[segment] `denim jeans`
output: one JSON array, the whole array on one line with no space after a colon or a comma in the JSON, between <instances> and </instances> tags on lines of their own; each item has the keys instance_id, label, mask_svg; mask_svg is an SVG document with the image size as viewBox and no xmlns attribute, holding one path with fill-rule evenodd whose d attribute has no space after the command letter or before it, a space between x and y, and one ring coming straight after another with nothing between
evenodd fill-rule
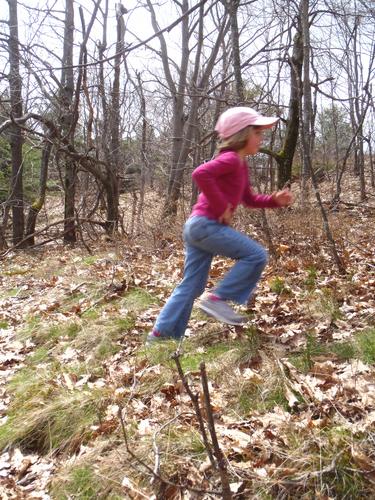
<instances>
[{"instance_id":1,"label":"denim jeans","mask_svg":"<svg viewBox=\"0 0 375 500\"><path fill-rule=\"evenodd\" d=\"M261 245L230 227L202 216L194 216L186 221L183 234L185 246L185 259L183 280L175 289L158 316L154 328L159 331L162 337L170 337L178 339L183 336L187 326L195 299L203 293L206 285L213 256L218 255L228 257L237 261L234 265L214 289L213 293L223 300L229 300L242 304L246 303L254 290L268 259L267 252Z\"/></svg>"}]
</instances>

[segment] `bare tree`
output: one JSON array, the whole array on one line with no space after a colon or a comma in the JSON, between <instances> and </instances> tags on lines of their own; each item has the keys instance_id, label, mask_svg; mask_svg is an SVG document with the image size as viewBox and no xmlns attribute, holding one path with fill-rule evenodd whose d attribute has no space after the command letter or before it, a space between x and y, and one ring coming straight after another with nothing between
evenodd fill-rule
<instances>
[{"instance_id":1,"label":"bare tree","mask_svg":"<svg viewBox=\"0 0 375 500\"><path fill-rule=\"evenodd\" d=\"M22 151L23 139L21 129L15 124L11 124L9 136L11 150L12 172L10 195L9 200L12 210L13 245L20 244L24 236L24 215L23 192L23 158ZM9 78L10 102L11 108L10 112L12 117L16 119L22 116L22 82L19 65L20 65L18 29L18 5L17 0L8 0L9 10L9 38L8 42L9 50L9 61L10 65Z\"/></svg>"},{"instance_id":2,"label":"bare tree","mask_svg":"<svg viewBox=\"0 0 375 500\"><path fill-rule=\"evenodd\" d=\"M74 80L73 63L74 18L74 0L66 0L65 9L64 41L63 56L63 67L61 77L61 92L60 96L61 102L61 119L62 134L67 138L69 142L74 142L74 130L72 126L74 118L73 113ZM65 210L64 217L65 221L64 226L64 243L72 243L76 242L75 209L76 175L76 164L70 156L64 156L64 174Z\"/></svg>"}]
</instances>

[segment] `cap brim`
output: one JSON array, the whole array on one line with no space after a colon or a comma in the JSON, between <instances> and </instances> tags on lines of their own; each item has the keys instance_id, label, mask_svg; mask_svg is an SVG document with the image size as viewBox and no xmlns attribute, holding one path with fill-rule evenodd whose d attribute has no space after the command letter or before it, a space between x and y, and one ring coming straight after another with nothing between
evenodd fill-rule
<instances>
[{"instance_id":1,"label":"cap brim","mask_svg":"<svg viewBox=\"0 0 375 500\"><path fill-rule=\"evenodd\" d=\"M276 117L272 117L258 116L255 121L252 125L257 126L264 128L272 128L279 120L280 119Z\"/></svg>"}]
</instances>

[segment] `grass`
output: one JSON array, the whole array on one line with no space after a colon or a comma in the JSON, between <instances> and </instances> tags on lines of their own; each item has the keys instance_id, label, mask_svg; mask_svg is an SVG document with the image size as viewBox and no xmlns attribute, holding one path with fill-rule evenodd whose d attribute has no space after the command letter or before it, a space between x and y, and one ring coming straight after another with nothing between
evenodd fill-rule
<instances>
[{"instance_id":1,"label":"grass","mask_svg":"<svg viewBox=\"0 0 375 500\"><path fill-rule=\"evenodd\" d=\"M107 408L115 403L123 405L126 410L131 449L152 466L154 457L152 450L153 432L143 435L138 429L139 420L150 419L156 430L179 412L191 412L191 404L185 393L176 392L176 399L168 400L160 389L167 383L178 387L175 364L171 357L177 346L176 342L163 342L146 350L142 347L132 356L142 340L138 332L141 313L159 302L146 290L134 287L121 296L110 297L110 302L97 304L74 320L47 325L45 316L29 319L22 337L30 339L38 346L10 383L8 392L11 398L7 423L0 428L0 446L19 445L21 449L39 453L63 452L71 456L68 464L56 472L50 494L55 499L118 499L133 495L121 486L122 479L127 476L134 485L151 498L150 476L126 454L118 428L110 429L107 435L94 434L105 418ZM330 414L324 421L324 430L305 424L306 415L301 405L289 408L284 377L274 359L275 351L268 335L264 341L255 328L237 329L218 327L217 323L207 320L198 328L199 332L184 341L181 363L193 389L200 394L199 365L204 360L212 389L212 400L218 424L225 425L231 420L240 426L245 421L255 426L248 447L243 449L243 462L249 461L266 470L268 475L260 479L253 474L248 482L244 469L237 475L229 468L230 481L246 481L249 496L262 499L281 498L362 498L368 491L365 477L358 469L351 456L352 433L339 428ZM187 419L176 420L159 431L156 438L159 447L163 474L169 478L183 477L187 467L197 468L207 458L194 414ZM291 355L294 363L302 372L309 372L320 355L343 361L359 358L366 363L375 363L375 327L357 333L348 342L326 342L308 332L304 347ZM314 298L317 312L334 320L340 317L340 300L334 290L326 288L320 295L314 291L319 276L313 265L307 272L304 294ZM93 389L97 376L108 382L108 367L113 368L112 356L120 351L113 361L127 364L130 375L124 379L114 377L107 387ZM277 276L270 284L271 291L279 295L288 293L289 288L284 278ZM276 407L290 413L292 418L274 426L278 434L273 437L273 416L278 417ZM79 291L61 301L63 307L72 306L85 297ZM219 440L233 466L232 449L226 438L219 434ZM212 469L204 476L210 489L214 483L216 473ZM82 445L90 443L80 458L73 458ZM96 257L90 257L81 263L87 267L96 263ZM89 375L91 381L77 388L75 382L86 380ZM61 357L69 350L76 352L71 359ZM98 299L104 294L103 286L98 292ZM196 312L194 327L201 317ZM252 379L249 370L256 370ZM67 385L64 376L73 382ZM328 470L334 460L335 468Z\"/></svg>"},{"instance_id":2,"label":"grass","mask_svg":"<svg viewBox=\"0 0 375 500\"><path fill-rule=\"evenodd\" d=\"M130 312L125 318L109 317L100 321L84 319L68 322L50 324L46 323L39 317L29 318L20 335L21 339L31 339L38 348L25 360L25 366L16 373L9 383L8 390L11 400L8 410L8 418L5 424L0 427L0 448L16 444L24 449L40 453L55 451L73 452L83 443L88 442L92 434L91 426L100 422L103 402L112 397L112 391L109 387L99 388L89 388L87 384L76 388L75 381L84 374L93 377L103 376L103 363L121 349L120 343L126 331L130 331L134 326L135 316ZM65 376L71 379L71 384L67 386ZM72 351L66 358L67 347Z\"/></svg>"},{"instance_id":3,"label":"grass","mask_svg":"<svg viewBox=\"0 0 375 500\"><path fill-rule=\"evenodd\" d=\"M307 268L307 276L304 283L307 287L311 289L315 287L318 275L318 271L315 266L312 265Z\"/></svg>"},{"instance_id":4,"label":"grass","mask_svg":"<svg viewBox=\"0 0 375 500\"><path fill-rule=\"evenodd\" d=\"M158 302L153 295L152 295L147 291L140 288L135 288L130 290L122 300L121 305L133 311L141 311L153 305Z\"/></svg>"},{"instance_id":5,"label":"grass","mask_svg":"<svg viewBox=\"0 0 375 500\"><path fill-rule=\"evenodd\" d=\"M92 464L87 465L83 464L75 468L71 468L66 478L60 478L54 482L51 491L52 497L56 500L78 499L83 500L119 500L123 498L121 485L117 482L109 480L108 477L98 473Z\"/></svg>"},{"instance_id":6,"label":"grass","mask_svg":"<svg viewBox=\"0 0 375 500\"><path fill-rule=\"evenodd\" d=\"M38 374L27 368L20 371L11 382L9 392L13 396L8 412L8 420L0 429L0 450L9 445L18 445L24 450L45 454L51 451L67 451L72 452L89 439L91 432L90 427L100 420L100 408L103 400L109 397L108 389L96 389L91 391L81 390L68 390L64 387L56 385L51 377L52 373L47 370L38 369Z\"/></svg>"},{"instance_id":7,"label":"grass","mask_svg":"<svg viewBox=\"0 0 375 500\"><path fill-rule=\"evenodd\" d=\"M311 369L314 363L314 357L322 355L332 355L340 361L348 361L352 359L358 359L369 365L375 364L375 328L368 328L368 329L355 333L352 341L328 343L320 342L314 335L306 334L306 344L304 349L294 354L289 358L296 368L306 373Z\"/></svg>"},{"instance_id":8,"label":"grass","mask_svg":"<svg viewBox=\"0 0 375 500\"><path fill-rule=\"evenodd\" d=\"M89 266L90 266L96 263L96 262L99 258L98 256L92 255L84 258L82 262L86 265Z\"/></svg>"},{"instance_id":9,"label":"grass","mask_svg":"<svg viewBox=\"0 0 375 500\"><path fill-rule=\"evenodd\" d=\"M278 295L282 294L284 292L289 290L287 286L286 285L284 278L280 277L281 276L276 276L269 281L269 284L270 290Z\"/></svg>"},{"instance_id":10,"label":"grass","mask_svg":"<svg viewBox=\"0 0 375 500\"><path fill-rule=\"evenodd\" d=\"M308 292L309 299L307 305L308 308L311 314L318 317L323 317L328 319L332 322L342 318L342 314L340 310L340 299L337 295L337 293L334 289L326 287L321 287L318 289L314 289Z\"/></svg>"},{"instance_id":11,"label":"grass","mask_svg":"<svg viewBox=\"0 0 375 500\"><path fill-rule=\"evenodd\" d=\"M53 347L56 344L62 339L66 339L71 340L75 339L81 330L82 326L77 322L75 321L67 323L43 324L41 319L38 316L28 321L27 325L21 332L20 336L24 339L30 338L37 346L43 346L47 348Z\"/></svg>"}]
</instances>

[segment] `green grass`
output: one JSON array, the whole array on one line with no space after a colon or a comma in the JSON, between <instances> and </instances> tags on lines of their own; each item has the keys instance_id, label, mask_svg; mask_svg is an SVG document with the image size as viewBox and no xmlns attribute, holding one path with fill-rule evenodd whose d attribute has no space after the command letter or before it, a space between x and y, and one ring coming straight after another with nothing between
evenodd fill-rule
<instances>
[{"instance_id":1,"label":"green grass","mask_svg":"<svg viewBox=\"0 0 375 500\"><path fill-rule=\"evenodd\" d=\"M107 474L100 474L92 464L82 464L77 467L72 467L63 479L59 478L53 482L50 493L52 498L56 500L68 500L72 499L87 500L120 500L124 498L123 493L123 488L121 488L120 471L118 470L119 475L116 481L110 479Z\"/></svg>"},{"instance_id":2,"label":"green grass","mask_svg":"<svg viewBox=\"0 0 375 500\"><path fill-rule=\"evenodd\" d=\"M146 309L154 304L158 303L154 296L149 293L150 292L144 290L140 288L134 288L128 292L122 300L121 305L124 307L133 311L140 311Z\"/></svg>"},{"instance_id":3,"label":"green grass","mask_svg":"<svg viewBox=\"0 0 375 500\"><path fill-rule=\"evenodd\" d=\"M50 357L49 350L45 347L39 347L28 357L26 361L28 365L33 365L37 366L41 363L48 361Z\"/></svg>"},{"instance_id":4,"label":"green grass","mask_svg":"<svg viewBox=\"0 0 375 500\"><path fill-rule=\"evenodd\" d=\"M158 441L159 445L163 450L165 461L168 462L168 454L172 455L172 463L174 463L174 457L186 454L192 458L190 459L204 459L206 455L206 450L200 434L197 429L171 425L159 436Z\"/></svg>"},{"instance_id":5,"label":"green grass","mask_svg":"<svg viewBox=\"0 0 375 500\"><path fill-rule=\"evenodd\" d=\"M88 441L91 435L91 426L100 421L100 414L103 401L109 397L107 389L83 390L68 390L54 382L53 370L39 368L38 373L27 368L18 373L10 383L9 389L12 399L8 412L8 420L0 429L0 450L9 445L18 445L24 450L45 454L55 450L73 452L82 444Z\"/></svg>"},{"instance_id":6,"label":"green grass","mask_svg":"<svg viewBox=\"0 0 375 500\"><path fill-rule=\"evenodd\" d=\"M121 347L118 345L110 338L103 336L98 344L95 348L94 353L94 359L97 361L103 361L119 351Z\"/></svg>"},{"instance_id":7,"label":"green grass","mask_svg":"<svg viewBox=\"0 0 375 500\"><path fill-rule=\"evenodd\" d=\"M315 287L318 275L318 272L315 266L311 266L307 268L307 276L304 282L305 285L309 288L313 288Z\"/></svg>"},{"instance_id":8,"label":"green grass","mask_svg":"<svg viewBox=\"0 0 375 500\"><path fill-rule=\"evenodd\" d=\"M83 312L81 316L83 319L90 320L95 320L99 318L100 318L100 311L96 309L92 308L91 308L86 311Z\"/></svg>"},{"instance_id":9,"label":"green grass","mask_svg":"<svg viewBox=\"0 0 375 500\"><path fill-rule=\"evenodd\" d=\"M85 257L82 261L85 265L90 266L94 264L99 258L98 256L93 255Z\"/></svg>"},{"instance_id":10,"label":"green grass","mask_svg":"<svg viewBox=\"0 0 375 500\"><path fill-rule=\"evenodd\" d=\"M94 470L90 467L86 466L82 466L72 471L69 480L66 485L63 492L55 491L55 499L69 498L72 494L74 498L78 498L84 500L90 500L97 497L98 493L98 484L95 478Z\"/></svg>"},{"instance_id":11,"label":"green grass","mask_svg":"<svg viewBox=\"0 0 375 500\"><path fill-rule=\"evenodd\" d=\"M9 289L4 292L4 297L13 297L17 296L20 292L21 288L11 288L13 289Z\"/></svg>"},{"instance_id":12,"label":"green grass","mask_svg":"<svg viewBox=\"0 0 375 500\"><path fill-rule=\"evenodd\" d=\"M248 417L254 410L263 413L270 411L275 407L278 406L282 407L285 411L290 411L289 405L284 393L284 386L279 382L275 381L275 383L268 385L266 381L262 384L258 384L250 381L244 381L238 383L230 398L231 409L237 414L244 418Z\"/></svg>"},{"instance_id":13,"label":"green grass","mask_svg":"<svg viewBox=\"0 0 375 500\"><path fill-rule=\"evenodd\" d=\"M291 356L291 361L296 368L304 372L308 372L312 367L314 363L314 357L327 353L328 351L327 345L320 343L318 339L312 334L307 334L305 348L298 353Z\"/></svg>"},{"instance_id":14,"label":"green grass","mask_svg":"<svg viewBox=\"0 0 375 500\"><path fill-rule=\"evenodd\" d=\"M313 335L307 333L306 340L306 345L304 349L294 354L289 358L296 368L306 373L311 369L314 363L314 357L322 355L328 356L331 354L335 356L341 361L348 361L352 359L358 359L369 365L375 364L375 328L370 328L360 332L354 333L351 341L328 343L322 343Z\"/></svg>"},{"instance_id":15,"label":"green grass","mask_svg":"<svg viewBox=\"0 0 375 500\"><path fill-rule=\"evenodd\" d=\"M4 320L0 320L0 329L6 329L10 326L9 325L8 321Z\"/></svg>"},{"instance_id":16,"label":"green grass","mask_svg":"<svg viewBox=\"0 0 375 500\"><path fill-rule=\"evenodd\" d=\"M27 274L31 272L31 269L29 268L14 267L14 268L8 270L3 272L4 275L7 276L14 276L23 275Z\"/></svg>"},{"instance_id":17,"label":"green grass","mask_svg":"<svg viewBox=\"0 0 375 500\"><path fill-rule=\"evenodd\" d=\"M276 276L269 281L270 290L274 293L278 294L279 296L286 288L285 281L282 277Z\"/></svg>"},{"instance_id":18,"label":"green grass","mask_svg":"<svg viewBox=\"0 0 375 500\"><path fill-rule=\"evenodd\" d=\"M21 333L21 338L30 338L36 345L50 348L56 344L62 339L66 338L72 340L77 337L81 329L81 325L76 322L64 323L58 323L50 325L46 324L46 325L41 324L41 321L38 317L34 319L30 320Z\"/></svg>"},{"instance_id":19,"label":"green grass","mask_svg":"<svg viewBox=\"0 0 375 500\"><path fill-rule=\"evenodd\" d=\"M355 337L355 346L359 352L359 356L362 361L369 364L375 364L375 328L371 328L357 334Z\"/></svg>"}]
</instances>

